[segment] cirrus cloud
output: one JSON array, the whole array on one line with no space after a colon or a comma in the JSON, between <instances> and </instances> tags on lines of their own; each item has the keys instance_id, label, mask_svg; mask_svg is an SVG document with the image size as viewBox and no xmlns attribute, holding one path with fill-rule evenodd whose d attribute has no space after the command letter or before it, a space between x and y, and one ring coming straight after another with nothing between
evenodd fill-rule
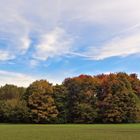
<instances>
[{"instance_id":1,"label":"cirrus cloud","mask_svg":"<svg viewBox=\"0 0 140 140\"><path fill-rule=\"evenodd\" d=\"M34 80L42 78L47 73L46 77L54 83L60 83L61 79L69 75L68 69L73 69L86 62L84 61L79 64L79 57L95 60L90 63L112 57L125 57L130 55L140 54L140 48L140 1L138 0L98 0L77 0L0 0L0 48L0 69L8 69L5 71L0 70L1 85L8 83L16 84L20 86L27 86ZM68 64L65 66L61 60L62 67L68 67L63 71L61 66L59 69L62 72L58 74L58 70L52 73L54 66L57 67L60 65L49 66L44 68L43 64L47 64L46 60L50 63L54 63L54 61L49 61L48 57L52 59L56 57L62 57L64 56L75 56L77 57L70 60L75 65ZM22 67L26 72L32 72L35 76L31 76L27 74L22 73ZM7 60L10 63L14 62L14 64L9 66ZM38 78L37 73L44 75ZM86 67L85 63L82 67ZM82 68L78 71L82 72ZM12 73L10 70L16 71ZM65 70L67 73L63 74Z\"/></svg>"},{"instance_id":2,"label":"cirrus cloud","mask_svg":"<svg viewBox=\"0 0 140 140\"><path fill-rule=\"evenodd\" d=\"M140 22L140 4L139 0L119 0L115 1L109 0L83 0L81 4L81 0L73 0L69 1L61 0L29 0L31 1L23 0L6 0L4 1L0 0L0 7L1 11L0 16L1 23L0 24L0 47L4 47L6 52L2 56L0 60L6 60L7 54L9 54L13 57L9 57L9 59L13 59L20 55L26 54L31 46L32 41L32 34L38 40L39 44L34 44L34 51L32 55L37 58L35 59L45 60L49 57L61 56L66 55L69 51L72 55L77 54L80 56L79 52L70 52L76 49L72 44L74 36L68 35L66 26L69 24L79 24L83 26L85 22L87 27L92 24L97 26L97 25L105 27L110 28L111 32L118 32L118 28L120 31L125 27L127 28L136 24ZM131 34L129 38L128 34L127 36L119 39L115 39L117 45L113 45L114 40L104 44L97 49L101 51L101 54L99 54L98 59L101 59L114 56L110 54L111 52L111 48L113 48L117 56L122 56L118 51L122 51L123 56L124 54L124 49L129 49L130 53L126 55L134 53L132 50L133 44L135 44L136 39L133 39L133 42L130 42L132 48L124 46L128 44L122 42L125 42L131 40ZM75 26L72 26L73 29L68 29L72 31L70 32L75 32ZM137 32L136 30L134 37L138 38L137 37ZM93 58L97 57L95 53L93 53ZM88 37L91 38L90 33L85 39ZM119 45L124 47L118 49ZM90 49L95 51L94 47ZM75 42L76 45L80 42ZM81 56L85 56L82 53ZM31 5L34 3L34 6ZM106 53L108 50L108 54Z\"/></svg>"},{"instance_id":3,"label":"cirrus cloud","mask_svg":"<svg viewBox=\"0 0 140 140\"><path fill-rule=\"evenodd\" d=\"M87 51L88 52L84 53L85 57L86 57L92 60L100 60L105 59L111 57L125 57L130 55L139 54L140 54L140 31L138 30L137 32L129 34L128 36L128 34L123 36L123 35L115 37L111 40L108 42L103 44L103 46L94 47L90 47Z\"/></svg>"},{"instance_id":4,"label":"cirrus cloud","mask_svg":"<svg viewBox=\"0 0 140 140\"><path fill-rule=\"evenodd\" d=\"M58 28L58 27L56 28L52 31L47 34L43 35L40 40L39 44L35 47L36 51L35 55L33 56L37 59L42 60L47 60L49 56L51 58L53 57L67 55L71 52L73 48L72 49L73 38L72 38L69 36L67 34L62 28Z\"/></svg>"},{"instance_id":5,"label":"cirrus cloud","mask_svg":"<svg viewBox=\"0 0 140 140\"><path fill-rule=\"evenodd\" d=\"M37 79L36 77L30 76L25 74L14 72L0 70L0 80L1 78L0 85L2 86L6 84L7 83L8 84L12 84L25 87L29 86L29 84Z\"/></svg>"}]
</instances>

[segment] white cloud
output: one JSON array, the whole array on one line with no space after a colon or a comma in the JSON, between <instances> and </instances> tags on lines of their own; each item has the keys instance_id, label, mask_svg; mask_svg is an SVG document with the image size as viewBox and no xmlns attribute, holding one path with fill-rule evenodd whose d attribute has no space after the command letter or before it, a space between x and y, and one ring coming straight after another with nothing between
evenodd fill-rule
<instances>
[{"instance_id":1,"label":"white cloud","mask_svg":"<svg viewBox=\"0 0 140 140\"><path fill-rule=\"evenodd\" d=\"M43 35L40 41L39 45L36 46L36 55L35 53L34 57L41 60L47 60L48 57L52 57L65 55L70 53L72 51L72 47L73 39L69 36L67 34L63 29L56 27L58 28L56 28L52 31L47 34Z\"/></svg>"},{"instance_id":2,"label":"white cloud","mask_svg":"<svg viewBox=\"0 0 140 140\"><path fill-rule=\"evenodd\" d=\"M86 21L86 25L90 24L97 25L109 28L111 32L119 32L126 27L132 26L140 23L140 0L115 0L117 1L109 0L81 0L63 0L7 0L0 0L0 10L1 8L0 17L0 46L4 47L6 51L3 55L2 60L6 60L15 58L17 56L25 54L28 50L30 46L32 41L30 35L33 34L38 41L39 39L39 45L34 45L36 52L33 52L35 58L42 60L45 60L49 57L62 56L68 54L76 54L81 55L77 52L70 52L75 49L72 45L73 37L68 35L66 27L67 27L67 24L72 24L73 28L71 32L75 32L74 29L74 24L82 24L83 26ZM95 50L94 47L90 50L96 51L92 53L92 57L98 59L103 59L108 57L117 56L122 56L132 54L138 51L138 46L133 46L137 44L138 38L137 31L133 34L133 38L132 35L117 39L116 39L100 47ZM129 44L129 39L131 40L130 45L122 48L118 48L118 44L121 47ZM132 53L124 52L126 49ZM13 57L8 58L9 54ZM86 54L81 54L82 57ZM60 26L62 28L56 28ZM85 39L90 36L85 37ZM76 42L77 44L80 42ZM101 51L100 53L97 51Z\"/></svg>"},{"instance_id":3,"label":"white cloud","mask_svg":"<svg viewBox=\"0 0 140 140\"><path fill-rule=\"evenodd\" d=\"M11 84L12 84L25 87L29 86L29 84L30 84L38 78L34 77L33 77L25 74L13 72L5 71L0 70L0 77L1 81L0 79L0 85Z\"/></svg>"},{"instance_id":4,"label":"white cloud","mask_svg":"<svg viewBox=\"0 0 140 140\"><path fill-rule=\"evenodd\" d=\"M30 67L34 68L41 61L47 60L49 58L60 57L66 55L76 55L80 57L86 57L93 60L99 60L115 56L124 57L133 54L140 53L140 8L140 0L115 0L117 1L109 0L0 0L0 57L0 61L5 61L13 59L22 55L28 53L27 59ZM33 81L42 77L32 76L20 73L5 71L0 71L0 84L3 85L6 83L12 84L16 84L20 86L27 86ZM82 39L89 40L95 40L94 37L98 31L98 27L104 31L108 37L108 41L98 46L93 46L91 41L91 45L90 50L87 45L80 42L75 42L76 40L74 35L77 35L77 30L79 31L78 36L82 34ZM62 72L56 80L56 75L47 75L49 81L56 83L60 83L62 76L64 72ZM107 35L111 33L116 35L113 39ZM70 72L68 72L62 77L68 76ZM102 39L106 38L102 33L101 36ZM82 33L83 30L87 30L86 32ZM85 50L84 52L78 51L79 50ZM79 47L80 45L80 49L75 47ZM30 47L32 47L29 53ZM76 45L72 45L75 43ZM85 46L85 48L81 47Z\"/></svg>"},{"instance_id":5,"label":"white cloud","mask_svg":"<svg viewBox=\"0 0 140 140\"><path fill-rule=\"evenodd\" d=\"M0 61L4 61L7 60L15 58L13 57L15 56L10 55L10 53L6 51L2 50L0 50Z\"/></svg>"},{"instance_id":6,"label":"white cloud","mask_svg":"<svg viewBox=\"0 0 140 140\"><path fill-rule=\"evenodd\" d=\"M24 36L26 37L21 38L21 41L20 39L22 46L20 48L21 51L23 51L23 53L27 51L29 47L31 42L29 38L27 37L29 36ZM19 43L19 45L20 45L20 44Z\"/></svg>"},{"instance_id":7,"label":"white cloud","mask_svg":"<svg viewBox=\"0 0 140 140\"><path fill-rule=\"evenodd\" d=\"M98 47L90 47L90 49L85 53L85 57L89 58L90 59L96 60L100 60L111 57L117 56L121 57L125 57L129 55L138 54L140 54L140 32L138 31L134 33L130 33L129 35L121 35L114 38L110 41L106 43L102 46Z\"/></svg>"},{"instance_id":8,"label":"white cloud","mask_svg":"<svg viewBox=\"0 0 140 140\"><path fill-rule=\"evenodd\" d=\"M43 79L47 80L51 83L56 84L60 84L62 81L63 80L65 79L62 79L66 77L64 76L66 72L63 72L61 75L60 73L58 77L58 74L56 79L56 75L36 76L29 75L21 73L14 72L8 71L0 70L0 86L2 86L6 84L12 84L22 87L27 87L33 82L37 80ZM63 78L62 76L63 74Z\"/></svg>"},{"instance_id":9,"label":"white cloud","mask_svg":"<svg viewBox=\"0 0 140 140\"><path fill-rule=\"evenodd\" d=\"M9 57L9 59L15 58L17 55L21 55L25 53L28 49L30 45L29 30L29 24L27 20L21 16L20 10L21 12L20 6L22 5L22 1L20 0L15 0L9 1L11 0L2 1L0 0L0 10L1 8L0 17L0 47L1 47L6 50L6 51L10 53L10 55L15 56L13 57Z\"/></svg>"},{"instance_id":10,"label":"white cloud","mask_svg":"<svg viewBox=\"0 0 140 140\"><path fill-rule=\"evenodd\" d=\"M31 68L35 68L39 63L39 61L34 59L32 59L29 61L29 65Z\"/></svg>"},{"instance_id":11,"label":"white cloud","mask_svg":"<svg viewBox=\"0 0 140 140\"><path fill-rule=\"evenodd\" d=\"M68 1L64 0L52 0L52 2L53 4L57 2L58 3L54 5L58 7L55 9L57 10L53 9L53 13L55 11L59 12L59 18L65 17L66 19L68 16L69 21L75 20L86 21L91 22L95 24L96 23L103 25L105 24L109 27L112 23L116 25L121 23L126 25L130 25L135 24L140 22L140 1L138 0L119 0L115 1L109 0L103 1L105 0L81 0L71 0Z\"/></svg>"}]
</instances>

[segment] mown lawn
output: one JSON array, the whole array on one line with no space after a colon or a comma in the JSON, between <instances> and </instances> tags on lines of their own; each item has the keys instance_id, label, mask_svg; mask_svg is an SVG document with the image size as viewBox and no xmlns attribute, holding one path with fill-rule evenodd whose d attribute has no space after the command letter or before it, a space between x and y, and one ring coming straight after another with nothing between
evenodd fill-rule
<instances>
[{"instance_id":1,"label":"mown lawn","mask_svg":"<svg viewBox=\"0 0 140 140\"><path fill-rule=\"evenodd\" d=\"M140 124L136 124L116 125L15 125L1 124L0 127L0 140L140 140Z\"/></svg>"}]
</instances>

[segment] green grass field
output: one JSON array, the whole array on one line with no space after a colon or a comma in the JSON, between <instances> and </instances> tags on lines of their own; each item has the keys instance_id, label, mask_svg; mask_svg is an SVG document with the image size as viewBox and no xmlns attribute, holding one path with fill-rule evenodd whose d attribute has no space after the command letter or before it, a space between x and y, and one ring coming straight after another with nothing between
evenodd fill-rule
<instances>
[{"instance_id":1,"label":"green grass field","mask_svg":"<svg viewBox=\"0 0 140 140\"><path fill-rule=\"evenodd\" d=\"M0 140L140 140L140 124L136 124L116 125L15 125L1 124L0 127Z\"/></svg>"}]
</instances>

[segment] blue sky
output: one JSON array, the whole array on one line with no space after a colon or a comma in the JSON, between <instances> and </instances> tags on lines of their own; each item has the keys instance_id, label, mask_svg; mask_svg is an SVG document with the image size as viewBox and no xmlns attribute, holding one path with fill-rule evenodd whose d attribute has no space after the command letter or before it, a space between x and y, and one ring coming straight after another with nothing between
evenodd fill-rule
<instances>
[{"instance_id":1,"label":"blue sky","mask_svg":"<svg viewBox=\"0 0 140 140\"><path fill-rule=\"evenodd\" d=\"M53 83L61 83L66 77L70 77L82 74L88 74L95 75L101 73L119 72L120 71L130 73L136 72L139 76L140 70L140 4L139 0L95 0L72 0L4 0L6 1L0 0L0 74L0 85L9 84L15 84L21 86L27 86L36 79L46 79Z\"/></svg>"}]
</instances>

